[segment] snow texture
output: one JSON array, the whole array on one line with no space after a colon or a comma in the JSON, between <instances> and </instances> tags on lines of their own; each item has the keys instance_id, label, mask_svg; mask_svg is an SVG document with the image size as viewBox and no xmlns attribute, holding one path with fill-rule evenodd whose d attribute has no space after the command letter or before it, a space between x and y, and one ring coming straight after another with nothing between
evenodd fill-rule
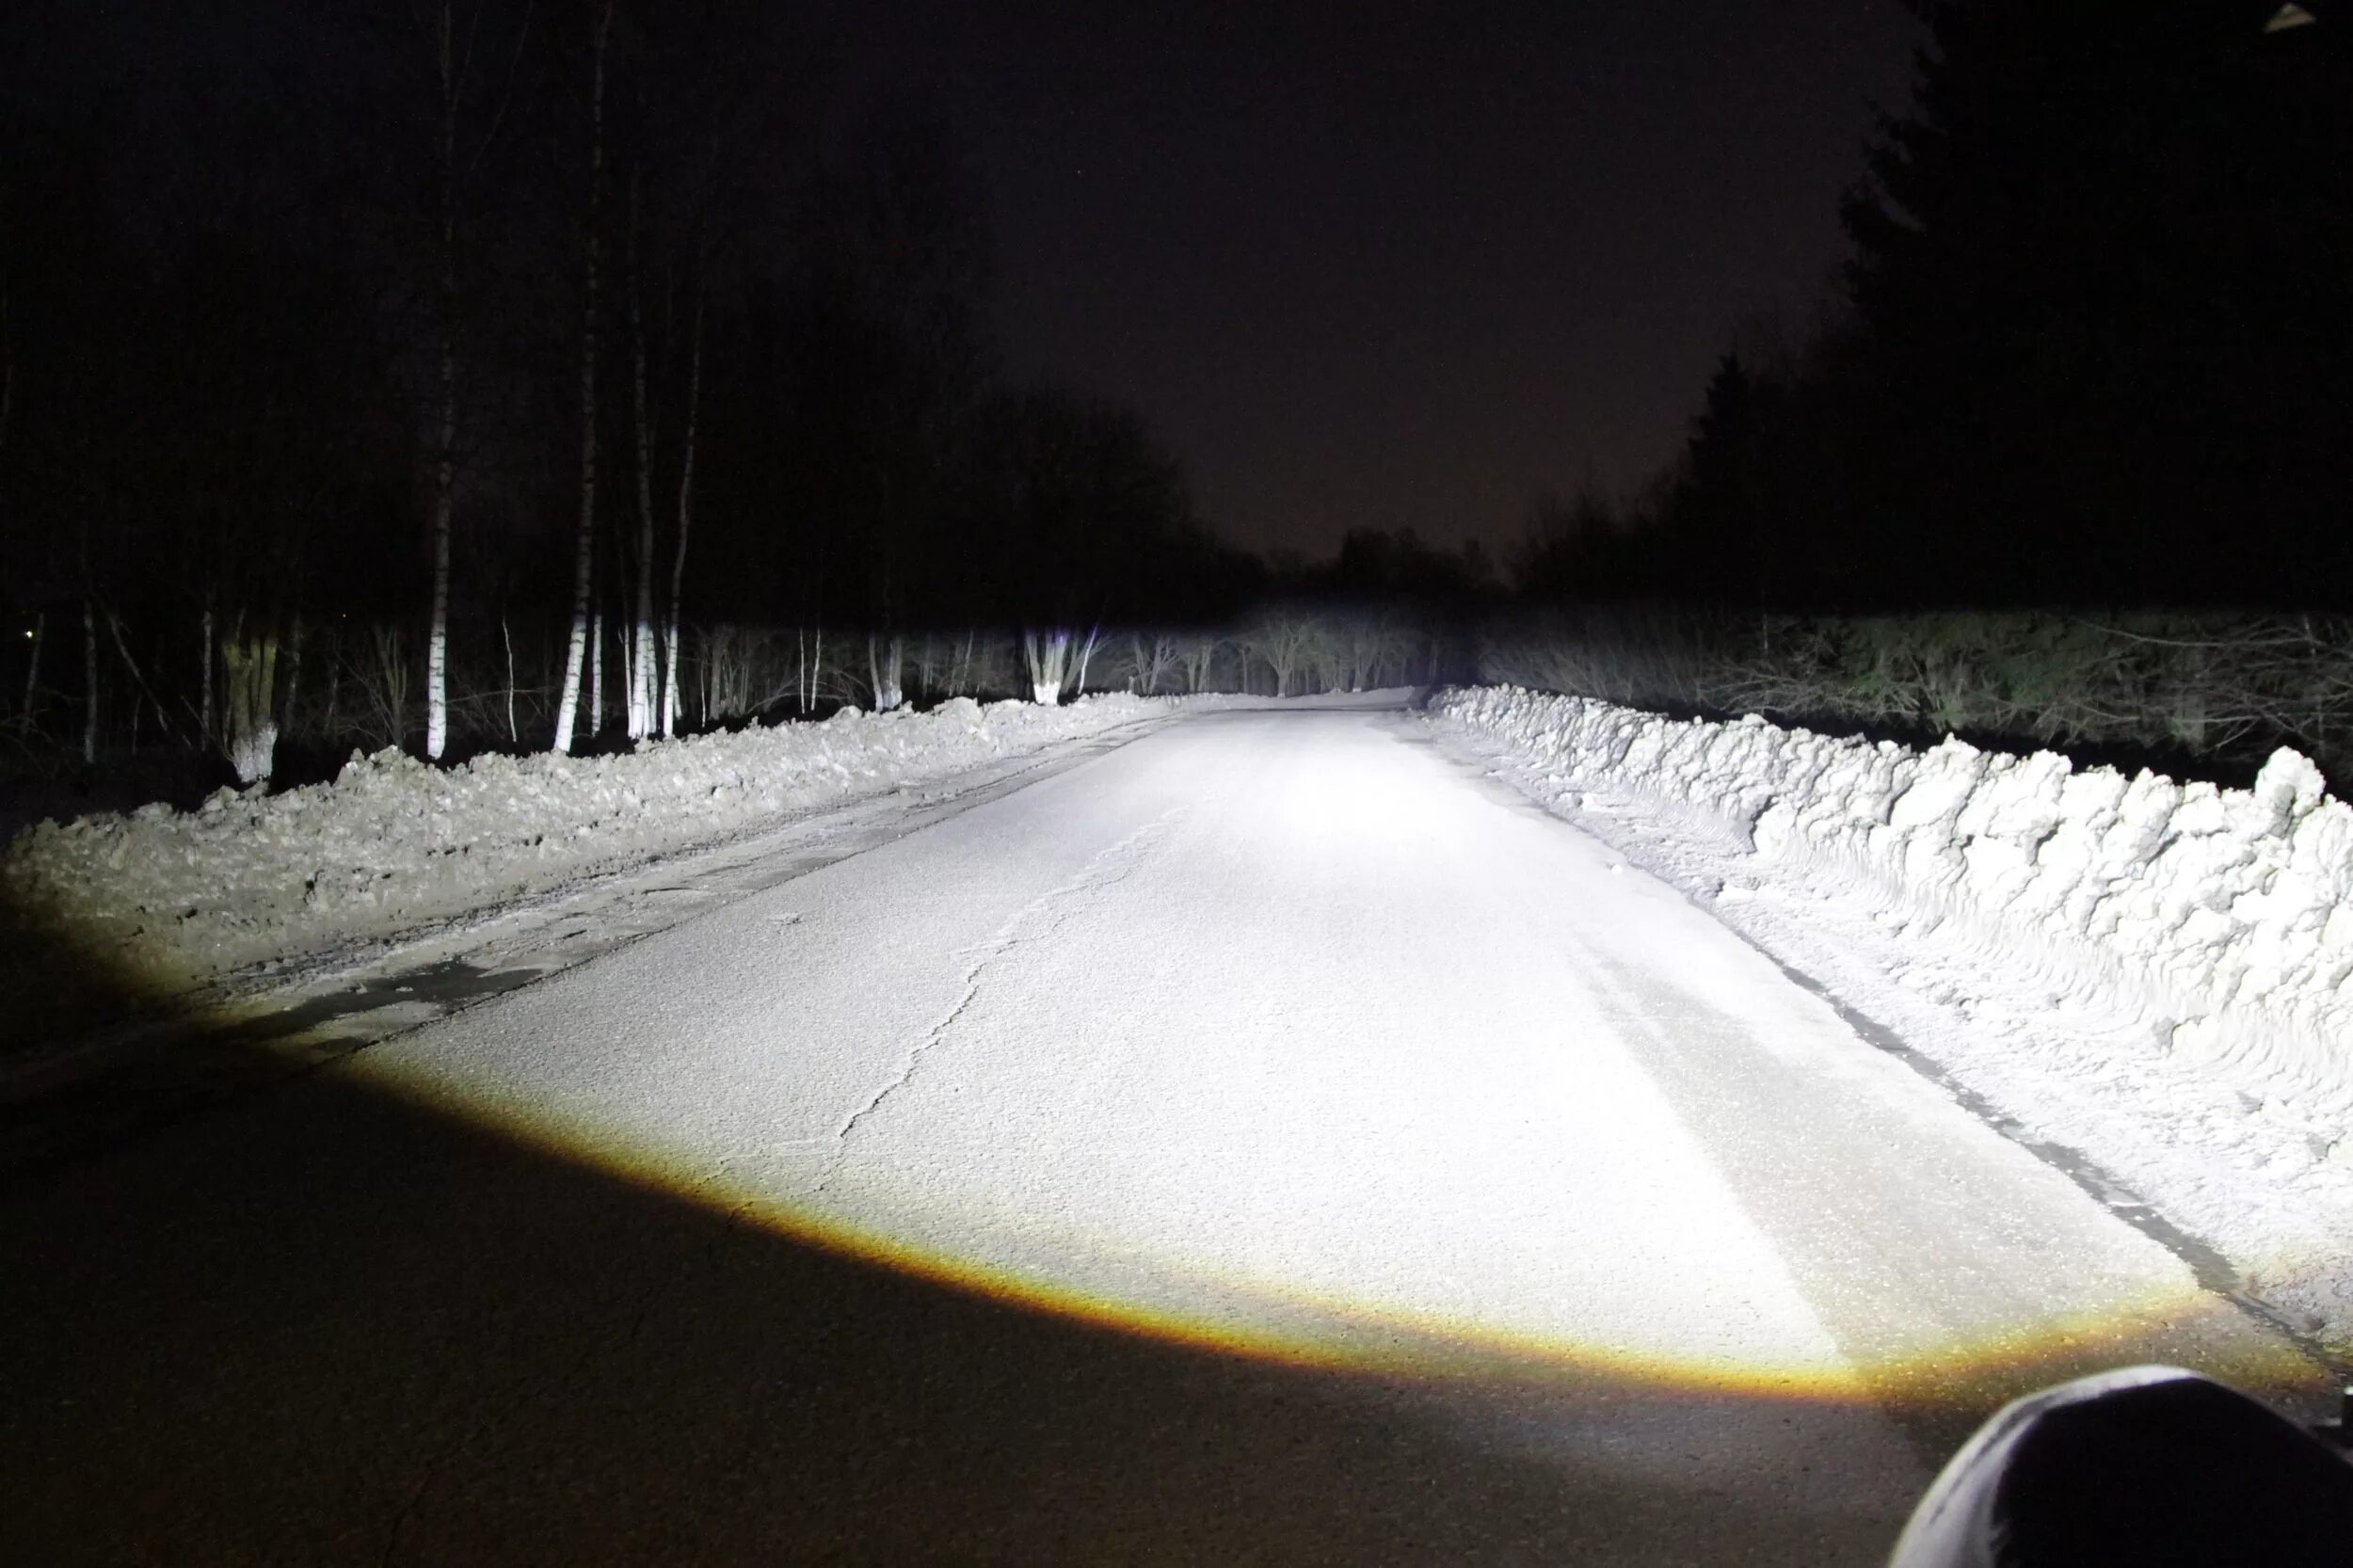
<instances>
[{"instance_id":1,"label":"snow texture","mask_svg":"<svg viewBox=\"0 0 2353 1568\"><path fill-rule=\"evenodd\" d=\"M2353 1010L2343 984L2353 967L2353 807L2325 795L2317 767L2293 750L2277 750L2248 792L2099 767L2077 771L2062 754L1996 755L1951 737L1928 751L1779 728L1753 715L1736 724L1678 721L1593 701L1502 689L1447 694L1436 706L1447 716L1501 734L1556 765L1708 813L1767 860L1831 864L1857 874L1929 920L1967 919L2009 940L2044 945L2084 980L2145 1003L2174 1050L2275 1078L2339 1105L2353 1095Z\"/></svg>"},{"instance_id":2,"label":"snow texture","mask_svg":"<svg viewBox=\"0 0 2353 1568\"><path fill-rule=\"evenodd\" d=\"M1057 708L956 697L927 712L840 711L830 720L647 743L629 754L592 758L488 755L444 771L392 749L352 757L334 782L276 793L222 789L191 813L161 805L30 827L0 852L0 894L18 920L48 921L159 978L186 982L374 941L492 908L580 879L827 807L949 777L1012 756L1223 699L1096 696Z\"/></svg>"},{"instance_id":3,"label":"snow texture","mask_svg":"<svg viewBox=\"0 0 2353 1568\"><path fill-rule=\"evenodd\" d=\"M1827 985L2036 1141L2081 1157L2226 1257L2243 1286L2297 1328L2353 1347L2353 1008L2343 984L2353 965L2353 807L2326 795L2318 770L2294 751L2276 752L2249 791L2075 765L2064 755L1997 755L1952 738L1926 750L1777 727L1753 715L1732 723L1678 720L1595 701L1508 688L1451 689L1433 697L1430 712L1493 757L1512 782L1701 898L1767 951Z\"/></svg>"}]
</instances>

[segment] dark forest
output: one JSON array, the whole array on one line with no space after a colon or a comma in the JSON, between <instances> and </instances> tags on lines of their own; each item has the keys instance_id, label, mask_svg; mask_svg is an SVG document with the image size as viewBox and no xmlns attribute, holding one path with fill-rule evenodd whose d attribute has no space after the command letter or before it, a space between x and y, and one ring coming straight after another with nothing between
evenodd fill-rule
<instances>
[{"instance_id":1,"label":"dark forest","mask_svg":"<svg viewBox=\"0 0 2353 1568\"><path fill-rule=\"evenodd\" d=\"M2336 622L2353 578L2353 71L2343 27L2265 28L2264 4L1927 4L1915 99L1857 127L1857 181L1843 209L1850 261L1820 309L1728 344L1676 459L1638 493L1545 497L1463 553L1368 527L1322 564L1225 543L1143 410L1006 375L991 314L992 242L955 133L920 103L839 113L824 46L782 8L591 0L404 0L320 8L227 0L208 7L20 7L0 31L0 545L8 639L6 744L14 776L178 794L221 778L315 778L356 745L456 760L479 750L585 749L745 721L949 696L1515 680L1661 705L2212 750L2290 736L2320 753L2353 679Z\"/></svg>"}]
</instances>

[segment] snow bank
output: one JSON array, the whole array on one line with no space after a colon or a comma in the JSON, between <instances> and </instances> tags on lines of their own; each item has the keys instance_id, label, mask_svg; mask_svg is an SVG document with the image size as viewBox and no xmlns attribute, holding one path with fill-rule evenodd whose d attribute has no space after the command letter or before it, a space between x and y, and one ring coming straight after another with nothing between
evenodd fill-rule
<instances>
[{"instance_id":1,"label":"snow bank","mask_svg":"<svg viewBox=\"0 0 2353 1568\"><path fill-rule=\"evenodd\" d=\"M1058 742L1174 712L1203 700L1096 696L1061 708L955 698L926 713L841 712L829 720L648 744L632 754L595 758L486 756L444 771L392 750L352 758L334 782L275 794L223 789L192 813L158 806L28 828L0 852L0 896L14 920L69 933L76 942L128 962L159 983L187 983L270 960L344 947L492 907L557 885L798 813L958 774Z\"/></svg>"},{"instance_id":2,"label":"snow bank","mask_svg":"<svg viewBox=\"0 0 2353 1568\"><path fill-rule=\"evenodd\" d=\"M2074 765L2063 755L2002 756L1950 739L1929 750L1782 728L1753 716L1737 723L1684 722L1577 697L1554 697L1508 687L1446 691L1432 701L1433 712L1499 739L1558 786L1598 788L1638 796L1712 827L1763 862L1833 871L1920 931L1958 923L1984 952L2028 958L2055 993L2082 988L2138 1012L2169 1052L2341 1112L2353 1098L2353 1009L2343 990L2353 963L2353 807L2325 795L2318 769L2293 751L2277 751L2249 792Z\"/></svg>"}]
</instances>

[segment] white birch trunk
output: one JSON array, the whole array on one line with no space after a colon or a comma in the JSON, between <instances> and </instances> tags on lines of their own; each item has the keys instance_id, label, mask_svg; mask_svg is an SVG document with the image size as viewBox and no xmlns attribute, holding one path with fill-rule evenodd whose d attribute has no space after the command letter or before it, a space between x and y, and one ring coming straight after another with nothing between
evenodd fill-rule
<instances>
[{"instance_id":1,"label":"white birch trunk","mask_svg":"<svg viewBox=\"0 0 2353 1568\"><path fill-rule=\"evenodd\" d=\"M654 725L654 606L653 584L655 536L651 470L655 442L648 392L648 358L643 318L640 253L641 203L639 169L632 166L630 181L630 207L628 239L629 311L631 322L639 536L635 563L635 611L631 627L628 694L628 734L632 743L651 734Z\"/></svg>"},{"instance_id":2,"label":"white birch trunk","mask_svg":"<svg viewBox=\"0 0 2353 1568\"><path fill-rule=\"evenodd\" d=\"M284 716L283 728L294 727L300 688L306 645L306 626L302 617L297 614L292 616L287 647L287 677L280 711Z\"/></svg>"},{"instance_id":3,"label":"white birch trunk","mask_svg":"<svg viewBox=\"0 0 2353 1568\"><path fill-rule=\"evenodd\" d=\"M457 244L461 182L495 141L511 99L530 29L531 8L526 5L507 67L504 96L461 169L459 132L476 40L491 0L478 0L463 44L458 43L454 0L441 0L435 17L434 42L440 95L440 248L435 313L439 353L439 430L435 455L432 525L433 582L426 649L426 756L439 760L448 743L447 671L457 419L456 370Z\"/></svg>"},{"instance_id":4,"label":"white birch trunk","mask_svg":"<svg viewBox=\"0 0 2353 1568\"><path fill-rule=\"evenodd\" d=\"M901 676L904 665L904 640L895 633L884 640L869 633L870 674L874 712L890 712L903 704L904 696Z\"/></svg>"},{"instance_id":5,"label":"white birch trunk","mask_svg":"<svg viewBox=\"0 0 2353 1568\"><path fill-rule=\"evenodd\" d=\"M510 733L510 744L520 744L520 737L516 712L516 674L514 651L508 617L502 612L501 628L505 655L506 676L505 706Z\"/></svg>"},{"instance_id":6,"label":"white birch trunk","mask_svg":"<svg viewBox=\"0 0 2353 1568\"><path fill-rule=\"evenodd\" d=\"M702 366L704 303L698 295L693 328L686 415L682 434L681 470L679 492L677 534L674 552L666 629L661 726L663 735L675 738L679 699L679 671L683 573L693 517L693 495Z\"/></svg>"},{"instance_id":7,"label":"white birch trunk","mask_svg":"<svg viewBox=\"0 0 2353 1568\"><path fill-rule=\"evenodd\" d=\"M603 128L606 51L614 8L613 0L604 0L595 27L591 108L590 199L585 248L585 291L581 367L583 419L580 521L575 557L574 601L564 683L558 708L553 749L564 754L572 750L574 719L589 631L591 592L593 584L596 472L596 379L600 208L604 144Z\"/></svg>"},{"instance_id":8,"label":"white birch trunk","mask_svg":"<svg viewBox=\"0 0 2353 1568\"><path fill-rule=\"evenodd\" d=\"M432 536L433 576L427 643L425 749L428 760L440 760L447 742L446 684L456 417L455 351L456 168L456 124L461 90L455 55L453 0L443 0L438 15L437 61L442 103L439 144L440 168L440 262L436 304L439 359L440 422L435 457Z\"/></svg>"},{"instance_id":9,"label":"white birch trunk","mask_svg":"<svg viewBox=\"0 0 2353 1568\"><path fill-rule=\"evenodd\" d=\"M275 632L265 629L248 638L241 613L235 629L220 645L226 697L221 750L243 786L265 780L272 773L279 728L274 703L279 643Z\"/></svg>"},{"instance_id":10,"label":"white birch trunk","mask_svg":"<svg viewBox=\"0 0 2353 1568\"><path fill-rule=\"evenodd\" d=\"M1024 647L1025 660L1032 686L1033 700L1039 705L1053 706L1059 702L1067 669L1071 637L1067 631L1057 629L1046 632L1032 632L1025 634Z\"/></svg>"},{"instance_id":11,"label":"white birch trunk","mask_svg":"<svg viewBox=\"0 0 2353 1568\"><path fill-rule=\"evenodd\" d=\"M589 672L584 739L593 744L602 732L604 713L603 697L603 677L604 660L602 636L603 623L600 608L591 612L588 627L588 651Z\"/></svg>"}]
</instances>

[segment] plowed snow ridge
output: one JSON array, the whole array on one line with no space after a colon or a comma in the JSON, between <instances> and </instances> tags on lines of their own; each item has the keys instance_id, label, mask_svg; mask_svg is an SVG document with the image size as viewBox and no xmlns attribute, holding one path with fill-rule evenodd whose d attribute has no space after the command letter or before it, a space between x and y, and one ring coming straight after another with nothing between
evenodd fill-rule
<instances>
[{"instance_id":1,"label":"plowed snow ridge","mask_svg":"<svg viewBox=\"0 0 2353 1568\"><path fill-rule=\"evenodd\" d=\"M263 963L376 940L726 836L890 791L943 779L1060 743L1231 699L1092 696L1061 707L954 698L926 712L842 710L824 723L794 723L646 744L629 754L587 758L488 755L441 770L392 749L352 758L333 782L274 793L223 789L193 812L160 805L31 827L0 852L0 894L17 919L53 921L102 951L115 951L158 975L196 980Z\"/></svg>"},{"instance_id":2,"label":"plowed snow ridge","mask_svg":"<svg viewBox=\"0 0 2353 1568\"><path fill-rule=\"evenodd\" d=\"M1965 920L2003 944L2039 946L2068 978L2139 1008L2173 1053L2235 1066L2337 1107L2353 1098L2353 1005L2344 992L2353 963L2353 808L2326 794L2318 768L2293 750L2277 750L2248 792L2073 763L2061 754L1999 755L1950 737L1929 751L1780 728L1753 716L1736 723L1680 721L1591 700L1501 688L1444 693L1433 711L1499 737L1569 778L1601 782L1712 818L1765 861L1838 868L1876 899L1933 920Z\"/></svg>"},{"instance_id":3,"label":"plowed snow ridge","mask_svg":"<svg viewBox=\"0 0 2353 1568\"><path fill-rule=\"evenodd\" d=\"M2121 1213L2153 1212L2213 1250L2279 1318L2353 1361L2353 1009L2342 990L2353 958L2353 808L2324 794L2318 771L2295 752L2277 752L2248 792L2074 765L2063 755L1999 756L1952 739L1926 751L1769 725L1676 720L1586 699L1486 687L1441 692L1429 704L1435 724L1490 758L1498 775L1694 896L1786 966L1828 988L1959 1089L1977 1096L2038 1151L2089 1176Z\"/></svg>"}]
</instances>

